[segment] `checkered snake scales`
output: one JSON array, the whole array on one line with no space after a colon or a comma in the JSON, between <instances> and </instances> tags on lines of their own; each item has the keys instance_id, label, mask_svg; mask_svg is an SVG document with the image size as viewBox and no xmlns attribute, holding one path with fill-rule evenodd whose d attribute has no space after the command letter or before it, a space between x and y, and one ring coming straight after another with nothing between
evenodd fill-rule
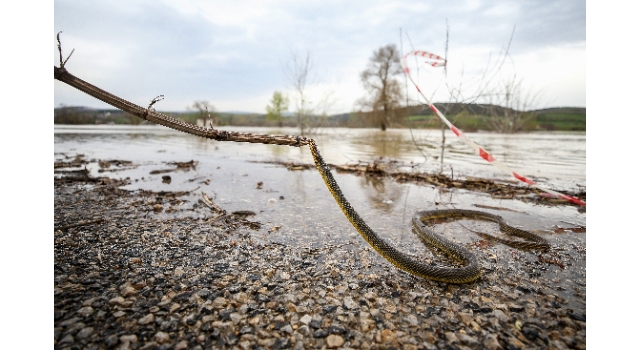
<instances>
[{"instance_id":1,"label":"checkered snake scales","mask_svg":"<svg viewBox=\"0 0 640 350\"><path fill-rule=\"evenodd\" d=\"M54 66L54 78L70 85L88 94L113 106L149 121L186 133L215 140L285 145L297 147L308 145L318 170L329 190L345 215L360 234L376 251L395 266L413 275L433 280L449 283L469 283L481 277L481 270L475 256L464 247L450 241L427 227L423 221L438 219L464 219L486 220L498 223L502 232L524 238L526 241L507 240L484 233L473 231L483 237L522 249L547 249L551 246L542 238L532 233L510 226L499 216L479 211L455 209L416 212L412 220L414 231L425 245L430 244L439 248L453 258L464 263L464 267L448 267L434 266L418 261L414 258L399 251L376 234L359 215L345 197L320 153L314 140L306 137L286 135L269 135L224 131L197 126L157 112L151 108L156 99L146 108L141 107L105 91L72 75L63 67L59 68Z\"/></svg>"}]
</instances>

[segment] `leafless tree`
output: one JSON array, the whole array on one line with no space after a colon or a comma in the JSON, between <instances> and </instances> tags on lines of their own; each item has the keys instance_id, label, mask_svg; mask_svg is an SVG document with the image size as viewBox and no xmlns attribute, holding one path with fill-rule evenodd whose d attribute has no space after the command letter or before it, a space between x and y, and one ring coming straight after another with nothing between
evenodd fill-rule
<instances>
[{"instance_id":1,"label":"leafless tree","mask_svg":"<svg viewBox=\"0 0 640 350\"><path fill-rule=\"evenodd\" d=\"M218 115L215 111L215 107L205 100L200 101L194 101L192 108L198 112L198 119L202 119L205 121L205 125L209 125L209 118L211 118L211 125L220 125L221 121Z\"/></svg>"},{"instance_id":2,"label":"leafless tree","mask_svg":"<svg viewBox=\"0 0 640 350\"><path fill-rule=\"evenodd\" d=\"M367 107L371 109L378 120L381 130L385 130L394 121L397 116L396 108L400 107L403 96L403 90L400 81L395 77L403 72L400 63L400 53L394 44L389 44L374 51L371 57L366 70L361 73L361 79L365 89L369 92L369 96L360 100L359 104Z\"/></svg>"},{"instance_id":3,"label":"leafless tree","mask_svg":"<svg viewBox=\"0 0 640 350\"><path fill-rule=\"evenodd\" d=\"M517 80L515 74L511 78L504 81L496 87L495 92L489 96L489 103L486 109L487 121L494 131L502 133L514 133L523 130L528 122L535 118L535 113L527 111L537 105L539 94L524 92L522 84L522 79Z\"/></svg>"},{"instance_id":4,"label":"leafless tree","mask_svg":"<svg viewBox=\"0 0 640 350\"><path fill-rule=\"evenodd\" d=\"M309 85L313 83L311 75L314 67L310 52L306 51L303 55L296 53L292 53L290 60L284 68L285 75L294 92L292 99L294 103L297 122L301 135L305 135L305 129L309 129L309 118L312 112L311 102L307 94Z\"/></svg>"},{"instance_id":5,"label":"leafless tree","mask_svg":"<svg viewBox=\"0 0 640 350\"><path fill-rule=\"evenodd\" d=\"M290 86L293 91L289 95L294 105L297 122L301 135L310 134L315 133L314 129L322 125L322 117L326 117L328 113L336 102L334 94L336 89L331 88L327 89L319 95L316 95L316 101L312 101L309 95L309 90L318 86L319 83L314 74L315 69L315 65L310 52L305 50L304 54L297 52L292 53L290 59L284 68L285 76Z\"/></svg>"}]
</instances>

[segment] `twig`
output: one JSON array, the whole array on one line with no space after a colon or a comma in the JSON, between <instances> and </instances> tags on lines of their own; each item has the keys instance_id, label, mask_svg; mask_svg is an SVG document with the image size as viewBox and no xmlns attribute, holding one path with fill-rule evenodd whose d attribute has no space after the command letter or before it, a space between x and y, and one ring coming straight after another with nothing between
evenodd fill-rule
<instances>
[{"instance_id":1,"label":"twig","mask_svg":"<svg viewBox=\"0 0 640 350\"><path fill-rule=\"evenodd\" d=\"M208 116L209 126L206 128L210 128L213 129L213 126L209 110L208 111L208 106L205 106L205 110L206 110Z\"/></svg>"},{"instance_id":2,"label":"twig","mask_svg":"<svg viewBox=\"0 0 640 350\"><path fill-rule=\"evenodd\" d=\"M203 190L202 195L203 199L203 203L206 205L213 211L221 213L221 216L224 216L226 214L226 210L225 210L221 208L213 202Z\"/></svg>"},{"instance_id":3,"label":"twig","mask_svg":"<svg viewBox=\"0 0 640 350\"><path fill-rule=\"evenodd\" d=\"M546 258L541 255L538 255L539 261L542 262L549 264L554 264L558 266L563 269L565 269L565 267L563 263L556 259Z\"/></svg>"},{"instance_id":4,"label":"twig","mask_svg":"<svg viewBox=\"0 0 640 350\"><path fill-rule=\"evenodd\" d=\"M158 96L157 96L153 99L152 100L149 105L147 109L151 111L152 111L156 110L152 108L153 105L158 102L163 100L164 99L164 95L160 95Z\"/></svg>"},{"instance_id":5,"label":"twig","mask_svg":"<svg viewBox=\"0 0 640 350\"><path fill-rule=\"evenodd\" d=\"M62 56L63 58L61 46L60 35L62 32L61 30L57 35L58 47L60 59L60 68L64 68L65 65L75 50L75 48L73 49L72 50L68 57L63 61Z\"/></svg>"},{"instance_id":6,"label":"twig","mask_svg":"<svg viewBox=\"0 0 640 350\"><path fill-rule=\"evenodd\" d=\"M54 229L57 230L63 230L71 228L79 227L89 225L103 222L105 220L102 218L99 219L91 221L80 222L78 223L67 225L56 228Z\"/></svg>"}]
</instances>

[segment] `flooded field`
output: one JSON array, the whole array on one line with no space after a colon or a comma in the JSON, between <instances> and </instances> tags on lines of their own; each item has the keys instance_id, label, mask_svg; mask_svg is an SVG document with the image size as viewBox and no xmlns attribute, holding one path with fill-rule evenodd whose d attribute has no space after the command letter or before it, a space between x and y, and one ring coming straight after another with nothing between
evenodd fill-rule
<instances>
[{"instance_id":1,"label":"flooded field","mask_svg":"<svg viewBox=\"0 0 640 350\"><path fill-rule=\"evenodd\" d=\"M273 160L313 163L308 148L225 142L206 140L159 127L79 126L55 126L54 161L69 161L82 154L92 175L130 180L124 189L172 192L189 191L177 206L167 204L160 212L149 211L149 215L169 218L178 214L204 219L203 212L191 210L205 193L218 205L228 211L252 211L257 214L253 219L268 227L255 234L256 238L268 242L277 242L295 247L316 247L328 244L366 246L334 201L318 173L314 169L292 171L280 165L262 162ZM556 247L553 253L561 264L548 264L542 267L530 267L539 257L525 254L514 260L514 249L499 245L489 248L495 255L494 268L523 271L552 282L573 311L586 313L586 233L566 231L561 228L586 226L586 213L570 205L550 206L510 199L494 199L489 194L408 183L399 183L392 179L336 173L336 179L353 206L370 226L386 239L393 242L402 250L418 256L433 256L411 232L411 218L417 210L450 208L482 210L503 216L510 224L541 234ZM473 132L469 137L520 173L557 190L586 190L586 135L582 133L560 133L504 135ZM408 171L438 172L440 168L439 130L413 131L413 138L408 130L389 130L385 133L375 130L343 129L322 129L314 137L328 163L339 164L377 161L380 157L395 159L403 163ZM467 149L464 144L448 132L445 151L445 172L459 178L474 177L509 180ZM477 242L479 237L455 223L438 225L441 232L464 244ZM262 133L295 134L295 129L227 128L231 130ZM498 233L497 225L463 221L463 225L474 230ZM109 166L99 165L106 159L132 162ZM388 268L388 262L374 255L373 265ZM194 162L194 166L177 168L172 162ZM423 148L421 154L415 143Z\"/></svg>"},{"instance_id":2,"label":"flooded field","mask_svg":"<svg viewBox=\"0 0 640 350\"><path fill-rule=\"evenodd\" d=\"M308 149L282 146L211 141L177 132L161 126L83 126L56 126L54 130L56 152L85 145L100 158L111 158L122 154L119 144L127 147L129 157L146 161L177 160L170 157L185 159L209 157L248 160L277 160L314 163ZM377 161L382 157L402 161L416 171L439 172L442 166L447 174L453 172L454 176L471 176L506 179L510 178L474 154L448 130L445 135L444 161L441 165L441 146L442 136L440 130L423 130L393 129L382 132L376 129L321 128L311 136L316 140L327 163L340 164ZM503 161L519 173L560 190L575 190L586 185L586 132L527 133L510 135L480 132L467 134L470 138L487 150L497 159ZM292 128L222 127L219 129L257 133L297 135L299 130Z\"/></svg>"}]
</instances>

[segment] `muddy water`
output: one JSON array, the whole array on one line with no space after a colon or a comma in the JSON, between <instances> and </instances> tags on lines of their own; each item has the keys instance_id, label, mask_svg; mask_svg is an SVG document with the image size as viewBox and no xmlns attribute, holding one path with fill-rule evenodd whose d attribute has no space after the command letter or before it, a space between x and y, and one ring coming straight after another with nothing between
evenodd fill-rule
<instances>
[{"instance_id":1,"label":"muddy water","mask_svg":"<svg viewBox=\"0 0 640 350\"><path fill-rule=\"evenodd\" d=\"M444 163L441 157L441 146L442 136L440 130L423 130L391 129L384 132L372 129L322 128L312 136L318 143L324 157L329 163L340 164L362 161L371 162L381 157L395 159L427 171L439 171L442 166L448 174L494 178L511 178L474 154L448 130L445 135ZM586 186L586 134L581 132L530 133L509 135L479 132L481 133L467 133L469 137L488 151L497 159L509 165L517 172L557 188L570 190L580 186ZM148 156L163 150L169 154L188 156L222 156L252 160L276 159L313 163L309 150L290 147L258 144L221 143L190 136L161 127L95 126L55 126L56 145L64 143L73 148L73 142L123 142L135 148L137 154L149 160ZM247 132L277 134L297 134L297 129L285 128L224 127L220 129ZM119 153L118 149L105 148L103 154L109 157ZM159 153L157 158L162 159L163 154Z\"/></svg>"},{"instance_id":2,"label":"muddy water","mask_svg":"<svg viewBox=\"0 0 640 350\"><path fill-rule=\"evenodd\" d=\"M258 213L253 219L265 225L255 238L303 247L321 246L328 243L367 246L336 205L316 170L290 171L281 166L260 162L273 159L313 163L307 148L225 142L206 140L172 131L162 127L67 126L55 128L54 159L58 161L81 154L90 162L87 166L94 176L129 178L132 183L124 188L160 191L193 191L178 209L189 215L189 210L204 192L226 211L249 210ZM415 211L442 208L478 209L503 216L509 223L541 234L554 245L554 255L564 262L564 268L551 264L529 273L541 275L566 292L564 296L575 310L585 308L586 278L585 260L586 250L586 233L556 232L558 227L586 226L586 214L573 206L548 206L513 200L497 200L484 193L437 188L429 185L403 184L391 180L335 173L336 179L353 206L374 230L403 250L417 256L432 257L432 253L423 247L411 231L411 219ZM586 135L582 133L500 135L485 133L473 133L468 136L518 171L554 188L575 190L586 186ZM408 130L390 130L385 133L374 130L342 129L323 129L314 138L318 141L322 154L329 163L338 164L360 161L372 161L384 156L405 162L410 172L412 162L424 171L436 171L440 169L438 144L441 131L414 131L413 139L423 148L422 153L417 149ZM469 151L452 134L447 137L445 151L445 167L457 177L471 176L508 179ZM495 255L498 268L525 271L524 263L537 257L523 254L519 261L512 258L519 253L501 245L489 248ZM440 232L452 236L461 243L475 242L479 238L456 223L439 225ZM153 175L151 171L176 168L168 162L187 162L192 160L199 162L194 168ZM96 160L131 160L134 166L112 167L102 173ZM465 221L463 225L474 230L498 233L497 225ZM249 132L295 134L293 129L229 128ZM387 266L386 261L380 257L375 265ZM170 183L162 182L163 175L172 177ZM509 210L492 210L482 206L500 207ZM169 214L150 211L150 215L164 216Z\"/></svg>"}]
</instances>

